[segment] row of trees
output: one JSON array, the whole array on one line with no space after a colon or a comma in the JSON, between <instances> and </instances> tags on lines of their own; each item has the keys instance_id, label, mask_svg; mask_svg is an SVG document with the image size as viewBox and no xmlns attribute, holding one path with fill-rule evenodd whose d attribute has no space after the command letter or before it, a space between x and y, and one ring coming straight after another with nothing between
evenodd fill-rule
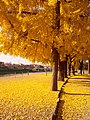
<instances>
[{"instance_id":1,"label":"row of trees","mask_svg":"<svg viewBox=\"0 0 90 120\"><path fill-rule=\"evenodd\" d=\"M0 52L8 53L12 55L20 55L21 57L29 59L31 61L40 61L44 63L49 63L51 64L53 69L52 74L52 83L51 88L53 91L57 90L58 68L59 65L60 77L63 81L65 76L66 78L67 76L67 61L69 65L69 72L71 69L71 62L75 63L77 60L81 59L89 59L90 51L89 46L90 48L90 22L89 15L88 10L89 12L88 0L79 1L75 0L22 0L1 0L0 3Z\"/></svg>"}]
</instances>

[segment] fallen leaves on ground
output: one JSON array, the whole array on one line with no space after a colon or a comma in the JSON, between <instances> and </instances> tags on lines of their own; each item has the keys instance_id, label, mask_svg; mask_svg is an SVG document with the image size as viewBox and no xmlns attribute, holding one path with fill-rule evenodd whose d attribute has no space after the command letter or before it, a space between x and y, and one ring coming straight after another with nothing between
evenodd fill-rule
<instances>
[{"instance_id":1,"label":"fallen leaves on ground","mask_svg":"<svg viewBox=\"0 0 90 120\"><path fill-rule=\"evenodd\" d=\"M67 84L65 86L63 90L63 94L61 100L60 98L61 102L59 105L58 114L57 120L61 120L60 119L61 116L61 119L66 120L90 120L90 75L83 75L81 76L74 76L69 79Z\"/></svg>"},{"instance_id":2,"label":"fallen leaves on ground","mask_svg":"<svg viewBox=\"0 0 90 120\"><path fill-rule=\"evenodd\" d=\"M52 75L48 73L47 77L45 74L28 74L30 75L25 74L13 76L0 77L0 113L1 120L50 120L55 108L58 94L59 91L55 92L54 90L54 92L50 90L51 76ZM59 82L59 88L62 86L63 82Z\"/></svg>"}]
</instances>

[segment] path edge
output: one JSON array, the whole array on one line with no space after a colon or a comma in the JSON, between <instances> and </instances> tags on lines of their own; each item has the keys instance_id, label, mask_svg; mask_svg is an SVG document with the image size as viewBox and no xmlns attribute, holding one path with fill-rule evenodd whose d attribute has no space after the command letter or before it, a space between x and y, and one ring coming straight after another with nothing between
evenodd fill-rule
<instances>
[{"instance_id":1,"label":"path edge","mask_svg":"<svg viewBox=\"0 0 90 120\"><path fill-rule=\"evenodd\" d=\"M70 78L70 76L65 79L67 80L63 80L66 82L63 83L61 88L58 94L58 96L55 108L54 113L53 112L51 120L56 120L57 118L58 108L60 101L60 99L62 95L61 94L63 93L63 89L67 83Z\"/></svg>"}]
</instances>

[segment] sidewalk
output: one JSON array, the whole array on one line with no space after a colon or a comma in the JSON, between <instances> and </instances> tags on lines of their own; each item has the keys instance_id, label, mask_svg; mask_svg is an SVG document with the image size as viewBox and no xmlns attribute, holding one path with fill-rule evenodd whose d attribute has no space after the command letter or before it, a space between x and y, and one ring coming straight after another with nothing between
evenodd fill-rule
<instances>
[{"instance_id":1,"label":"sidewalk","mask_svg":"<svg viewBox=\"0 0 90 120\"><path fill-rule=\"evenodd\" d=\"M57 113L57 117L56 120L90 120L90 76L76 76L71 78L70 78L63 88L62 87L62 91L59 104Z\"/></svg>"}]
</instances>

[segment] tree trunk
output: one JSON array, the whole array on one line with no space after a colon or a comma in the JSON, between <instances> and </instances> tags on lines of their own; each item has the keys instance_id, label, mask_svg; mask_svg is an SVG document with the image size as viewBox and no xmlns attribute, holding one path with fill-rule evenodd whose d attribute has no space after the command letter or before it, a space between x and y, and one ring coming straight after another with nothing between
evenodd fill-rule
<instances>
[{"instance_id":1,"label":"tree trunk","mask_svg":"<svg viewBox=\"0 0 90 120\"><path fill-rule=\"evenodd\" d=\"M68 55L66 54L65 66L65 72L64 77L67 78L67 67Z\"/></svg>"},{"instance_id":2,"label":"tree trunk","mask_svg":"<svg viewBox=\"0 0 90 120\"><path fill-rule=\"evenodd\" d=\"M71 62L69 65L69 77L71 73Z\"/></svg>"},{"instance_id":3,"label":"tree trunk","mask_svg":"<svg viewBox=\"0 0 90 120\"><path fill-rule=\"evenodd\" d=\"M57 32L59 32L60 26L60 0L57 0L56 7L55 6L56 16L55 23L55 27L57 30Z\"/></svg>"},{"instance_id":4,"label":"tree trunk","mask_svg":"<svg viewBox=\"0 0 90 120\"><path fill-rule=\"evenodd\" d=\"M90 74L90 60L88 60L88 74Z\"/></svg>"},{"instance_id":5,"label":"tree trunk","mask_svg":"<svg viewBox=\"0 0 90 120\"><path fill-rule=\"evenodd\" d=\"M59 60L59 80L64 81L64 61L60 61L60 58Z\"/></svg>"},{"instance_id":6,"label":"tree trunk","mask_svg":"<svg viewBox=\"0 0 90 120\"><path fill-rule=\"evenodd\" d=\"M62 61L61 62L59 58L59 76L58 80L64 81L64 78L67 78L67 59L68 61L67 57L66 55L66 60Z\"/></svg>"},{"instance_id":7,"label":"tree trunk","mask_svg":"<svg viewBox=\"0 0 90 120\"><path fill-rule=\"evenodd\" d=\"M57 84L58 70L58 64L59 54L57 50L54 46L55 41L53 41L52 54L52 80L51 89L52 91L56 91L57 89ZM56 32L58 36L60 25L60 0L57 0L56 4L55 5L55 10L54 23L53 29L55 30L55 34Z\"/></svg>"},{"instance_id":8,"label":"tree trunk","mask_svg":"<svg viewBox=\"0 0 90 120\"><path fill-rule=\"evenodd\" d=\"M52 77L51 90L53 91L57 91L57 84L58 70L58 61L59 55L57 50L55 49L57 48L52 48Z\"/></svg>"},{"instance_id":9,"label":"tree trunk","mask_svg":"<svg viewBox=\"0 0 90 120\"><path fill-rule=\"evenodd\" d=\"M64 63L64 77L67 78L67 60L65 60Z\"/></svg>"},{"instance_id":10,"label":"tree trunk","mask_svg":"<svg viewBox=\"0 0 90 120\"><path fill-rule=\"evenodd\" d=\"M71 59L70 57L69 69L69 77L71 74Z\"/></svg>"},{"instance_id":11,"label":"tree trunk","mask_svg":"<svg viewBox=\"0 0 90 120\"><path fill-rule=\"evenodd\" d=\"M80 62L79 60L80 66L80 73L82 76L83 66L83 60L81 60Z\"/></svg>"},{"instance_id":12,"label":"tree trunk","mask_svg":"<svg viewBox=\"0 0 90 120\"><path fill-rule=\"evenodd\" d=\"M72 66L72 72L74 76L75 74L75 68L76 67Z\"/></svg>"}]
</instances>

